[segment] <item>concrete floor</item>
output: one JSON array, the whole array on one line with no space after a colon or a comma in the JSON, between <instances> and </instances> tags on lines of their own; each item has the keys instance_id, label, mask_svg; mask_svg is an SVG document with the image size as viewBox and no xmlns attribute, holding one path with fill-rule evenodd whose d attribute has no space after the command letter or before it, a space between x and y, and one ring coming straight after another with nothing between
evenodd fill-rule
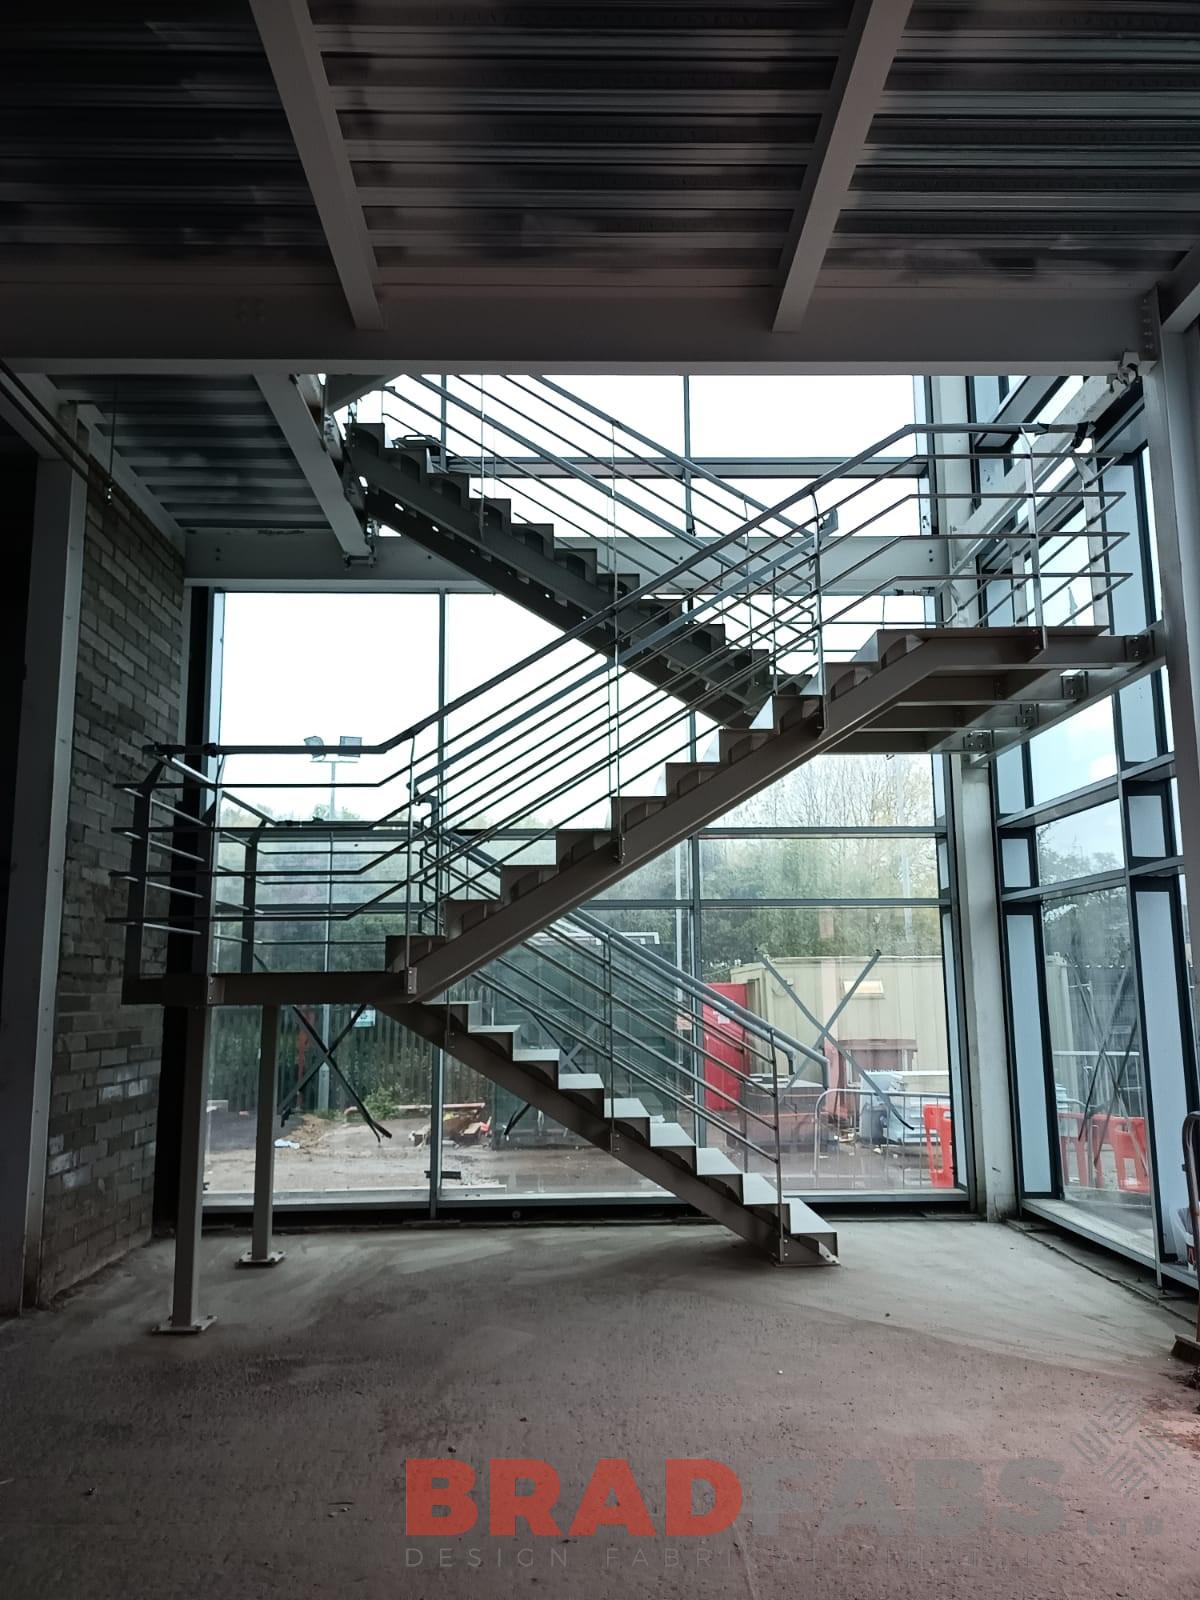
<instances>
[{"instance_id":1,"label":"concrete floor","mask_svg":"<svg viewBox=\"0 0 1200 1600\"><path fill-rule=\"evenodd\" d=\"M1195 1595L1200 1568L1200 1396L1168 1354L1178 1319L1017 1232L959 1220L844 1224L841 1268L791 1272L766 1266L715 1228L658 1226L291 1236L284 1265L264 1274L234 1270L243 1239L215 1235L205 1242L205 1303L221 1320L201 1339L152 1339L145 1330L163 1311L172 1252L164 1245L142 1250L58 1307L0 1327L0 1590L8 1600L48 1595L249 1600L258 1595L349 1597L663 1594L761 1599L965 1596L1061 1600ZM404 1488L407 1457L452 1457L483 1472L490 1457L539 1457L560 1472L562 1535L408 1537ZM748 1498L734 1526L707 1539L661 1536L665 1459L703 1455L733 1468ZM660 1536L566 1533L586 1481L600 1457L627 1457Z\"/></svg>"}]
</instances>

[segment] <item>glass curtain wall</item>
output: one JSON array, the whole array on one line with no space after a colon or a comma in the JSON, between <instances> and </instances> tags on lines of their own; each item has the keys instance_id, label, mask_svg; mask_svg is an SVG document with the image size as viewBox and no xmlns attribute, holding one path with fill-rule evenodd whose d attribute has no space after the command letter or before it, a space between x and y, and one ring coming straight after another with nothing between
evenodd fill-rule
<instances>
[{"instance_id":1,"label":"glass curtain wall","mask_svg":"<svg viewBox=\"0 0 1200 1600\"><path fill-rule=\"evenodd\" d=\"M1026 1207L1186 1281L1193 1281L1179 1135L1184 1115L1198 1100L1190 987L1192 982L1165 671L1160 670L1003 755L993 771L1021 1190ZM1114 593L1118 628L1134 634L1161 615L1148 457L1138 405L1120 423L1118 464L1106 476L1106 488L1121 493L1112 524L1130 535L1119 547L1121 568L1130 575ZM995 398L976 394L977 406Z\"/></svg>"},{"instance_id":2,"label":"glass curtain wall","mask_svg":"<svg viewBox=\"0 0 1200 1600\"><path fill-rule=\"evenodd\" d=\"M552 1044L587 1071L589 1054L614 1037L631 1064L681 1082L680 1010L648 996L602 936L607 927L712 985L823 1055L789 1082L781 1117L785 1178L794 1193L954 1197L965 1183L958 1036L948 1022L947 975L953 971L953 932L940 758L831 755L809 764L617 885L586 909L589 927L558 926L496 964L497 984L472 991L496 1023L522 1022L522 1042ZM478 1075L374 1013L317 1007L287 1017L280 1052L280 1102L291 1110L276 1149L276 1193L281 1198L407 1205L668 1199L656 1187ZM496 594L459 593L359 596L230 594L226 602L222 740L245 742L388 735L519 661L553 637L550 627ZM841 459L914 419L914 388L909 379L572 379L571 389L673 448L683 447L767 503L793 491L820 459ZM257 1014L233 1009L215 1013L208 1187L212 1204L244 1201L252 1186ZM721 1106L741 1047L715 1017L700 1020L710 1061L694 1094L701 1107ZM318 958L348 968L368 963L372 929L336 923ZM551 972L556 1026L532 1022L521 1004L526 985ZM330 800L340 819L375 814L370 794L342 786ZM941 1122L953 1162L947 1175L926 1115ZM322 1043L339 1037L334 1070L321 1066ZM607 1011L601 996L604 961L615 965ZM889 513L917 527L911 497ZM710 732L694 727L694 749L702 753ZM278 815L287 815L287 793L272 798ZM717 1138L696 1114L697 1137ZM362 1109L386 1132L373 1134Z\"/></svg>"}]
</instances>

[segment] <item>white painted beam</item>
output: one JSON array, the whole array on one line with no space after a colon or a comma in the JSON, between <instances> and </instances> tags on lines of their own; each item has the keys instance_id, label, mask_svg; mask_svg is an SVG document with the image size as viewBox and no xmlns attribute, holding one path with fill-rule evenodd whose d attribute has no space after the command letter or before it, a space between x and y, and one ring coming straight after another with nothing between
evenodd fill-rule
<instances>
[{"instance_id":1,"label":"white painted beam","mask_svg":"<svg viewBox=\"0 0 1200 1600\"><path fill-rule=\"evenodd\" d=\"M809 308L816 283L861 155L911 8L912 0L856 0L832 83L827 107L821 118L813 154L807 166L789 236L782 253L779 295L774 321L775 329L789 331L799 329Z\"/></svg>"},{"instance_id":2,"label":"white painted beam","mask_svg":"<svg viewBox=\"0 0 1200 1600\"><path fill-rule=\"evenodd\" d=\"M251 7L338 276L356 328L379 329L384 323L375 287L375 257L306 0L251 0Z\"/></svg>"},{"instance_id":3,"label":"white painted beam","mask_svg":"<svg viewBox=\"0 0 1200 1600\"><path fill-rule=\"evenodd\" d=\"M385 386L390 380L390 374L327 374L325 384L325 399L328 410L332 414L360 399L366 395Z\"/></svg>"},{"instance_id":4,"label":"white painted beam","mask_svg":"<svg viewBox=\"0 0 1200 1600\"><path fill-rule=\"evenodd\" d=\"M341 475L328 454L318 424L291 375L259 373L256 380L300 468L346 557L365 558L370 552L358 515L345 497Z\"/></svg>"},{"instance_id":5,"label":"white painted beam","mask_svg":"<svg viewBox=\"0 0 1200 1600\"><path fill-rule=\"evenodd\" d=\"M382 536L375 545L372 563L348 565L321 529L287 534L205 531L189 535L184 581L193 586L217 586L226 591L321 592L340 590L380 593L445 591L471 593L490 592L487 587L405 537ZM823 585L833 594L863 594L886 582L906 593L939 580L946 574L946 543L917 536L896 540L893 536L861 534L854 539L854 551L834 551L823 568ZM654 575L636 538L618 534L610 541L619 556L619 570L634 572L645 581ZM656 571L687 556L690 548L681 541L665 535L657 541ZM582 549L588 540L563 541ZM766 544L766 538L751 536L751 544Z\"/></svg>"}]
</instances>

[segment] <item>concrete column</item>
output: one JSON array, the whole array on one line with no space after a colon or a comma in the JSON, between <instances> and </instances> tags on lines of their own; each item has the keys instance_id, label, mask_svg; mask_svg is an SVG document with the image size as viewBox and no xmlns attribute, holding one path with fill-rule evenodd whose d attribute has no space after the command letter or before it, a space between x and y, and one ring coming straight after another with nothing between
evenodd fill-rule
<instances>
[{"instance_id":1,"label":"concrete column","mask_svg":"<svg viewBox=\"0 0 1200 1600\"><path fill-rule=\"evenodd\" d=\"M987 768L967 766L965 757L954 755L949 760L951 810L959 917L959 950L963 976L962 990L966 1044L965 1073L975 1165L975 1205L981 1214L997 1222L1017 1211L1016 1169L1002 961L998 887L996 879L990 776Z\"/></svg>"},{"instance_id":2,"label":"concrete column","mask_svg":"<svg viewBox=\"0 0 1200 1600\"><path fill-rule=\"evenodd\" d=\"M43 1212L75 700L87 490L85 481L63 461L46 457L37 468L12 828L11 870L6 909L3 973L0 982L0 1314L12 1314L36 1298Z\"/></svg>"},{"instance_id":3,"label":"concrete column","mask_svg":"<svg viewBox=\"0 0 1200 1600\"><path fill-rule=\"evenodd\" d=\"M1185 873L1190 889L1189 905L1194 920L1200 906L1200 743L1196 729L1200 720L1200 335L1195 324L1183 334L1161 334L1161 359L1144 374L1155 527L1159 556L1166 651Z\"/></svg>"}]
</instances>

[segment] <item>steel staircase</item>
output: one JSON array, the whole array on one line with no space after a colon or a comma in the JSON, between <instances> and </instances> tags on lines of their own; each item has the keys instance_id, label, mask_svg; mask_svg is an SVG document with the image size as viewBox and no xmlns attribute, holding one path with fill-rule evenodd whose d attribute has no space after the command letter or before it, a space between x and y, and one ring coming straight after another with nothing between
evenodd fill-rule
<instances>
[{"instance_id":1,"label":"steel staircase","mask_svg":"<svg viewBox=\"0 0 1200 1600\"><path fill-rule=\"evenodd\" d=\"M750 720L772 684L770 651L763 646L739 647L716 616L663 637L662 622L682 617L688 592L733 570L737 554L721 536L757 520L758 538L800 531L796 522L726 484L547 379L503 379L502 405L476 385L467 394L426 378L412 378L403 393L390 390L387 422L348 427L343 467L347 480L363 491L366 513L562 630L577 629L580 642L624 663L642 678L731 727ZM471 459L448 453L445 442L420 431L435 420L435 404L448 434L463 451L471 448L470 423L475 420L506 446ZM627 436L626 447L643 452L610 467L597 455L605 440L596 418ZM520 500L479 492L487 471L502 463L511 475L502 480ZM618 629L612 607L654 578L663 588L626 606ZM689 510L662 491L687 477ZM582 510L573 495L599 496L604 512ZM532 475L531 461L559 470L561 480ZM417 429L386 442L393 422ZM541 509L555 520L531 520Z\"/></svg>"},{"instance_id":2,"label":"steel staircase","mask_svg":"<svg viewBox=\"0 0 1200 1600\"><path fill-rule=\"evenodd\" d=\"M1093 691L1123 679L1136 665L1126 641L1081 628L1050 630L998 629L880 632L845 666L830 668L827 694L802 684L773 696L752 729L719 729L705 759L666 761L655 793L621 790L612 797L610 825L599 829L568 827L552 831L553 861L542 865L512 864L468 878L444 898L442 930L435 934L407 936L394 947L395 969L405 974L405 993L418 1000L438 994L485 962L596 895L814 756L834 749L847 753L929 752L950 737L1021 730L1009 704L1061 712L1079 703L1063 685L1064 675L1087 673ZM431 856L425 875L458 861L462 852L451 849ZM489 892L484 877L498 878L498 892Z\"/></svg>"},{"instance_id":3,"label":"steel staircase","mask_svg":"<svg viewBox=\"0 0 1200 1600\"><path fill-rule=\"evenodd\" d=\"M388 806L373 822L281 821L235 790L216 761L294 761L307 747L163 747L133 794L125 995L130 1001L192 1004L371 1003L782 1260L816 1262L833 1256L833 1235L784 1193L777 1124L755 1139L703 1104L695 1059L678 1081L591 1020L566 1024L553 988L514 984L513 958L600 892L818 754L961 751L986 759L1157 664L1158 638L1114 632L1112 596L1122 582L1101 461L1078 453L1075 425L1057 437L1048 425L1014 483L980 493L968 526L937 533L884 527L847 472L878 456L884 476L924 458L937 470L937 429L906 428L774 507L715 510L702 538L691 521L653 536L593 533L575 547L472 486L487 475L460 471L425 437L387 446L385 429L352 428L347 459L377 513L563 629L551 643L360 757ZM378 962L347 971L259 970L264 931L318 920L313 883L328 882L326 918L374 929ZM194 979L147 971L153 938L183 927L202 940L237 938L241 953L232 971L210 958ZM151 865L187 795L196 812L186 849L215 900L156 876ZM596 1071L582 1071L551 1040L566 1027L575 1052L605 1038ZM498 1025L477 1008L491 996L522 1004L521 1018ZM774 1045L748 1094L769 1085L778 1115L779 1069ZM593 480L597 459L554 458L553 470ZM367 851L335 866L339 842L355 838ZM315 874L310 848L324 841L329 868ZM705 482L707 503L719 506L722 484ZM335 878L347 897L331 904Z\"/></svg>"},{"instance_id":4,"label":"steel staircase","mask_svg":"<svg viewBox=\"0 0 1200 1600\"><path fill-rule=\"evenodd\" d=\"M635 603L627 635L618 633L609 604L633 593L642 579L636 570L601 572L596 548L573 548L556 539L553 525L514 521L511 502L472 494L469 475L439 469L437 441L417 438L384 450L377 431L358 426L350 432L349 468L371 485L365 500L369 513L552 624L567 630L588 623L578 634L581 643L613 657L623 645L625 662L644 680L667 689L689 704L704 704L718 719L731 725L750 719L770 688L769 653L766 649L740 650L729 644L720 622L676 634L661 643L640 645L638 621L651 639L660 624L660 608L649 599ZM684 602L676 600L667 615L681 618ZM718 689L727 680L738 687L736 693Z\"/></svg>"},{"instance_id":5,"label":"steel staircase","mask_svg":"<svg viewBox=\"0 0 1200 1600\"><path fill-rule=\"evenodd\" d=\"M837 1232L801 1200L784 1194L774 1167L763 1152L764 1171L754 1171L715 1145L702 1144L680 1123L654 1114L638 1094L614 1095L607 1091L603 1074L564 1069L560 1050L521 1046L518 1026L489 1023L471 1004L444 1002L384 1006L388 1014L459 1060L766 1252L781 1265L827 1265L837 1261Z\"/></svg>"}]
</instances>

